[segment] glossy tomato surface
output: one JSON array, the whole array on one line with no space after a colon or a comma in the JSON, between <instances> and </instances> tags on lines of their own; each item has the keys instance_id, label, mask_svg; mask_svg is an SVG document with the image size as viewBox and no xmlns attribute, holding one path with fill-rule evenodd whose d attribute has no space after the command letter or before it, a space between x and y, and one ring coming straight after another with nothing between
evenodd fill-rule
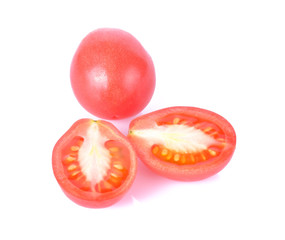
<instances>
[{"instance_id":1,"label":"glossy tomato surface","mask_svg":"<svg viewBox=\"0 0 285 240\"><path fill-rule=\"evenodd\" d=\"M177 180L186 181L194 181L204 179L217 173L223 169L229 162L234 152L236 144L236 135L234 130L230 123L223 117L213 112L203 109L191 107L170 107L141 116L133 120L130 124L128 136L134 147L140 159L151 169L155 172L165 177Z\"/></svg>"},{"instance_id":2,"label":"glossy tomato surface","mask_svg":"<svg viewBox=\"0 0 285 240\"><path fill-rule=\"evenodd\" d=\"M83 206L93 208L98 208L110 206L122 198L126 191L130 188L135 177L137 163L135 153L130 143L112 124L105 121L96 121L89 119L81 119L74 123L70 129L62 136L56 144L53 151L52 160L53 171L57 181L65 194L76 203Z\"/></svg>"},{"instance_id":3,"label":"glossy tomato surface","mask_svg":"<svg viewBox=\"0 0 285 240\"><path fill-rule=\"evenodd\" d=\"M130 34L120 29L105 28L98 29L90 33L83 39L74 55L71 65L70 77L73 91L80 104L89 112L98 117L106 119L119 119L132 116L144 109L151 99L155 88L155 71L152 59L140 43Z\"/></svg>"}]
</instances>

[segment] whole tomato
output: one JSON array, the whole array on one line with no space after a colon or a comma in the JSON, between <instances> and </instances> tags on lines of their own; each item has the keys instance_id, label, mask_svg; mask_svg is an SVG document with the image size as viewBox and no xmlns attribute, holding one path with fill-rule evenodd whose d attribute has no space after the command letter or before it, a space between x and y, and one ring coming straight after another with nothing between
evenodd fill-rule
<instances>
[{"instance_id":1,"label":"whole tomato","mask_svg":"<svg viewBox=\"0 0 285 240\"><path fill-rule=\"evenodd\" d=\"M80 104L89 112L98 117L108 119L120 119L132 116L138 113L144 109L151 99L155 88L155 71L153 62L150 56L136 38L123 30L110 28L102 28L89 33L82 41L76 51L72 61L70 75L72 88L75 95Z\"/></svg>"}]
</instances>

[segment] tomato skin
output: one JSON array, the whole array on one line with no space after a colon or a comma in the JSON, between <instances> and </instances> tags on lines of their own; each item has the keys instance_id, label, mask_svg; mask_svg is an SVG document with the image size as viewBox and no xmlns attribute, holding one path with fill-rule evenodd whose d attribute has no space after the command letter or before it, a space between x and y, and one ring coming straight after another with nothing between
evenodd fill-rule
<instances>
[{"instance_id":1,"label":"tomato skin","mask_svg":"<svg viewBox=\"0 0 285 240\"><path fill-rule=\"evenodd\" d=\"M236 144L236 135L233 127L225 118L213 112L203 109L192 107L182 107L171 107L152 112L141 116L130 122L128 137L133 145L139 158L140 158L143 163L156 173L160 175L174 180L185 181L196 181L204 179L214 175L221 171L229 162L234 152ZM224 135L225 145L219 155L208 161L200 162L196 164L180 165L174 164L170 162L164 161L154 157L146 141L143 140L133 134L134 131L144 129L151 129L155 127L158 119L159 119L172 114L176 114L187 115L194 118L201 119L214 124L223 131Z\"/></svg>"},{"instance_id":2,"label":"tomato skin","mask_svg":"<svg viewBox=\"0 0 285 240\"><path fill-rule=\"evenodd\" d=\"M120 119L132 116L144 109L151 99L155 88L155 71L152 59L140 43L130 34L120 29L102 28L89 33L82 41L76 51L71 64L70 76L72 88L75 95L80 104L88 111L95 116L106 119Z\"/></svg>"},{"instance_id":3,"label":"tomato skin","mask_svg":"<svg viewBox=\"0 0 285 240\"><path fill-rule=\"evenodd\" d=\"M73 124L70 128L57 142L54 147L52 155L52 162L53 172L56 179L62 190L66 195L69 198L75 203L84 207L93 208L101 208L110 206L114 204L120 200L129 189L134 181L137 169L137 164L136 155L130 143L126 137L121 133L119 131L115 126L108 122L101 120L96 121L104 135L105 136L111 139L115 139L125 146L129 150L130 156L129 163L128 175L122 185L116 189L112 191L104 193L100 193L95 191L85 191L79 188L73 184L64 172L64 164L62 163L63 153L64 149L73 138L77 135L84 138L85 130L90 124L90 122L94 122L94 120L88 119L80 119Z\"/></svg>"}]
</instances>

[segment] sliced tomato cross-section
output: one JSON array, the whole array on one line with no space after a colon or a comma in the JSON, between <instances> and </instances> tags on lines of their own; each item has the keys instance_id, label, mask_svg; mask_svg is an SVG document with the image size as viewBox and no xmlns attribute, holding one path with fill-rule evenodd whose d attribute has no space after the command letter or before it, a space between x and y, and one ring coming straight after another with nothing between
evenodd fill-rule
<instances>
[{"instance_id":1,"label":"sliced tomato cross-section","mask_svg":"<svg viewBox=\"0 0 285 240\"><path fill-rule=\"evenodd\" d=\"M226 119L215 113L204 109L189 107L172 107L163 109L141 116L135 119L130 123L129 134L128 136L134 147L139 157L150 169L163 176L176 180L189 181L200 180L213 175L222 170L230 160L234 152L236 143L236 137L234 129Z\"/></svg>"},{"instance_id":2,"label":"sliced tomato cross-section","mask_svg":"<svg viewBox=\"0 0 285 240\"><path fill-rule=\"evenodd\" d=\"M78 204L87 207L99 208L100 207L106 207L113 204L119 200L130 187L134 179L136 171L136 155L128 139L119 132L111 123L104 121L96 121L89 119L81 119L76 122L59 140L56 144L53 151L52 162L54 174L60 186L66 195L72 200Z\"/></svg>"}]
</instances>

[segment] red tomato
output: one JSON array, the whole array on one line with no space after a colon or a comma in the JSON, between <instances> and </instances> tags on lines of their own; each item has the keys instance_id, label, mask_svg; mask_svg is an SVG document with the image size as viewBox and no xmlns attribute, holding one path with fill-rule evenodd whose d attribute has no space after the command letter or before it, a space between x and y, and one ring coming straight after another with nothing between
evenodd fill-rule
<instances>
[{"instance_id":1,"label":"red tomato","mask_svg":"<svg viewBox=\"0 0 285 240\"><path fill-rule=\"evenodd\" d=\"M204 179L217 173L223 169L229 162L234 152L236 143L236 137L234 129L228 121L216 113L207 110L191 107L170 107L141 116L135 119L130 123L129 134L128 136L134 147L140 159L151 169L155 172L161 175L172 179L184 181L191 181Z\"/></svg>"},{"instance_id":2,"label":"red tomato","mask_svg":"<svg viewBox=\"0 0 285 240\"><path fill-rule=\"evenodd\" d=\"M131 186L135 176L136 170L136 155L130 143L112 124L105 121L96 121L89 119L81 119L74 123L70 129L59 139L54 148L52 158L52 163L54 174L60 186L65 194L76 203L86 207L97 208L110 206L119 200Z\"/></svg>"},{"instance_id":3,"label":"red tomato","mask_svg":"<svg viewBox=\"0 0 285 240\"><path fill-rule=\"evenodd\" d=\"M151 99L155 88L155 70L152 60L150 56L139 42L130 34L124 31L117 29L110 29L109 28L96 30L88 34L81 42L72 60L70 76L71 80L71 84L75 95L81 105L92 114L105 119L119 119L132 116L144 109Z\"/></svg>"}]
</instances>

